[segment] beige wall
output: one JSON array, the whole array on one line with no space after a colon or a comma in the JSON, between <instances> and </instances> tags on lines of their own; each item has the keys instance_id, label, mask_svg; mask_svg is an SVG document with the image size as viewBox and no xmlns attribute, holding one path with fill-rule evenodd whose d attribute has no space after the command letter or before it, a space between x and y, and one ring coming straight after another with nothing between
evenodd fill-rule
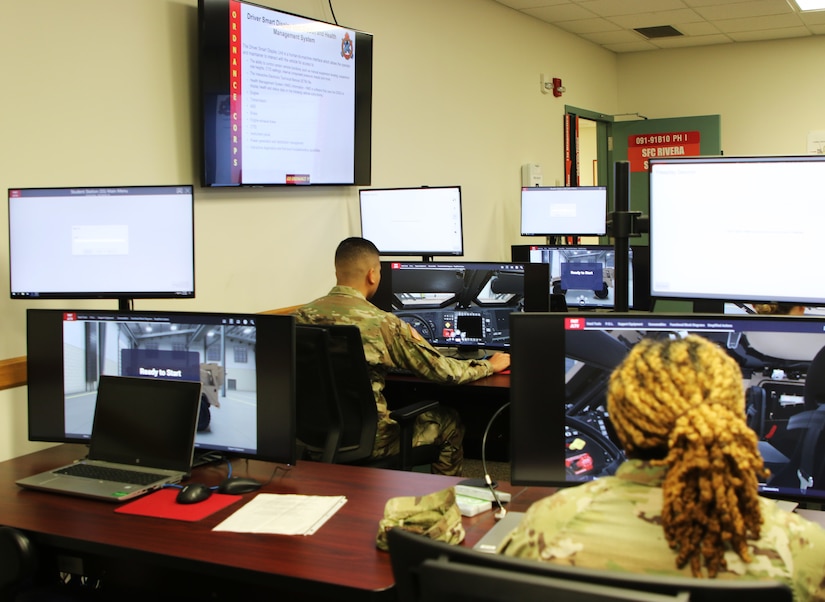
<instances>
[{"instance_id":1,"label":"beige wall","mask_svg":"<svg viewBox=\"0 0 825 602\"><path fill-rule=\"evenodd\" d=\"M337 22L375 34L373 186L462 185L468 260L508 260L510 244L518 242L518 202L522 163L538 162L550 182L562 177L562 118L565 103L616 111L616 56L489 0L333 0ZM29 0L0 6L0 64L6 87L0 103L0 191L9 187L181 183L198 181L197 137L196 0ZM167 302L137 301L138 309L157 309L258 311L297 304L325 293L333 282L332 256L336 244L344 237L359 234L357 188L339 187L319 189L196 190L197 299ZM0 460L38 448L26 441L26 388L0 392ZM66 303L13 301L0 289L0 359L25 354L25 307L62 307ZM327 0L258 0L264 4L328 21L332 18ZM569 92L561 99L539 93L540 72L563 77ZM8 286L7 242L0 245L0 282ZM71 306L114 308L114 302L84 301ZM0 237L6 239L8 213L0 211Z\"/></svg>"},{"instance_id":2,"label":"beige wall","mask_svg":"<svg viewBox=\"0 0 825 602\"><path fill-rule=\"evenodd\" d=\"M724 45L693 49L682 49L621 55L618 60L619 102L621 112L638 112L651 118L690 115L721 114L722 150L727 155L806 154L808 131L825 129L825 60L825 36L796 39Z\"/></svg>"},{"instance_id":3,"label":"beige wall","mask_svg":"<svg viewBox=\"0 0 825 602\"><path fill-rule=\"evenodd\" d=\"M802 153L808 129L825 129L821 105L825 84L821 58L825 39L747 44L616 56L489 0L332 0L338 23L375 34L373 186L462 185L464 199L467 260L507 260L510 244L525 242L518 236L520 168L526 162L540 163L546 185L562 180L562 117L565 104L609 114L637 111L651 117L721 113L725 153ZM0 5L0 65L6 91L0 100L0 187L141 184L197 182L196 0L28 0ZM357 189L339 187L319 189L196 190L197 299L168 302L138 301L138 309L257 311L297 304L324 293L333 282L332 253L339 239L358 234ZM0 460L39 448L26 440L26 388L0 391ZM11 301L0 288L0 359L25 354L25 308L60 307L65 303ZM331 21L327 0L257 0L261 4ZM561 100L539 91L539 74L562 78L567 91ZM0 245L0 283L8 287L7 241ZM113 302L84 301L71 306L114 308ZM0 237L7 238L7 212L0 210Z\"/></svg>"}]
</instances>

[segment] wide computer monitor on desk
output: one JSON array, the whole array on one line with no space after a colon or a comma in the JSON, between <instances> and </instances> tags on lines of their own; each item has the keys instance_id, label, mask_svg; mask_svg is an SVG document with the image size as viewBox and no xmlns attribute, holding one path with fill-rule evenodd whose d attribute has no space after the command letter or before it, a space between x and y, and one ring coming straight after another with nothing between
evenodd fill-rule
<instances>
[{"instance_id":1,"label":"wide computer monitor on desk","mask_svg":"<svg viewBox=\"0 0 825 602\"><path fill-rule=\"evenodd\" d=\"M759 315L633 314L592 313L561 313L515 314L511 320L511 482L526 485L568 486L612 474L625 457L607 416L606 392L609 375L638 341L645 337L681 337L690 332L714 341L736 360L742 371L748 421L757 434L761 453L771 474L759 487L764 495L804 502L825 503L825 388L812 375L822 374L825 350L825 317L763 316Z\"/></svg>"},{"instance_id":2,"label":"wide computer monitor on desk","mask_svg":"<svg viewBox=\"0 0 825 602\"><path fill-rule=\"evenodd\" d=\"M511 259L516 262L546 263L549 267L550 276L550 294L563 295L568 308L572 310L613 310L616 306L616 273L615 248L610 245L559 245L511 245ZM649 281L649 256L647 247L633 247L628 249L628 305L631 309L645 311L650 310Z\"/></svg>"},{"instance_id":3,"label":"wide computer monitor on desk","mask_svg":"<svg viewBox=\"0 0 825 602\"><path fill-rule=\"evenodd\" d=\"M382 256L419 256L425 261L431 261L436 256L464 256L461 186L426 186L413 188L359 189L361 235L375 244Z\"/></svg>"},{"instance_id":4,"label":"wide computer monitor on desk","mask_svg":"<svg viewBox=\"0 0 825 602\"><path fill-rule=\"evenodd\" d=\"M605 236L607 229L607 188L602 186L578 186L576 187L523 187L521 191L521 209L520 232L522 236L545 236L552 238L559 236Z\"/></svg>"},{"instance_id":5,"label":"wide computer monitor on desk","mask_svg":"<svg viewBox=\"0 0 825 602\"><path fill-rule=\"evenodd\" d=\"M202 396L199 424L195 442L196 458L217 459L228 455L292 464L296 459L295 432L295 328L292 316L257 314L184 312L126 312L91 310L27 310L28 419L30 441L89 443L99 377L104 374L150 378L201 380Z\"/></svg>"},{"instance_id":6,"label":"wide computer monitor on desk","mask_svg":"<svg viewBox=\"0 0 825 602\"><path fill-rule=\"evenodd\" d=\"M695 304L711 303L710 309L722 313L723 302L788 302L803 305L825 305L825 293L818 260L822 252L822 224L825 220L822 189L825 178L825 155L804 155L795 156L736 157L732 156L657 158L650 159L649 182L649 225L651 260L651 294L654 298L690 300Z\"/></svg>"},{"instance_id":7,"label":"wide computer monitor on desk","mask_svg":"<svg viewBox=\"0 0 825 602\"><path fill-rule=\"evenodd\" d=\"M163 299L193 298L195 294L194 212L193 185L159 185L49 188L13 188L8 190L10 294L12 299L117 299L120 309L130 309L134 299Z\"/></svg>"},{"instance_id":8,"label":"wide computer monitor on desk","mask_svg":"<svg viewBox=\"0 0 825 602\"><path fill-rule=\"evenodd\" d=\"M548 270L545 264L502 262L410 262L384 261L382 265L382 276L379 289L371 301L380 308L394 313L414 327L426 339L435 346L450 347L470 353L481 350L500 350L509 348L509 322L511 313L525 311L546 311L548 307Z\"/></svg>"}]
</instances>

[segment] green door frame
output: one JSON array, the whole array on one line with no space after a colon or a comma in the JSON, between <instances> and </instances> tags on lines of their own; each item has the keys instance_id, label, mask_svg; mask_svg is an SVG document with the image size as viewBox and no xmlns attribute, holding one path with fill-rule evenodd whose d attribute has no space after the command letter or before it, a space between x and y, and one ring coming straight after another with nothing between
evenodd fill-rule
<instances>
[{"instance_id":1,"label":"green door frame","mask_svg":"<svg viewBox=\"0 0 825 602\"><path fill-rule=\"evenodd\" d=\"M595 184L601 186L606 186L608 198L608 210L612 212L613 186L613 175L611 169L612 163L612 125L615 117L606 114L571 106L565 104L565 114L574 115L595 122L596 126L597 150L597 178ZM601 237L600 240L603 244L607 244L608 237Z\"/></svg>"}]
</instances>

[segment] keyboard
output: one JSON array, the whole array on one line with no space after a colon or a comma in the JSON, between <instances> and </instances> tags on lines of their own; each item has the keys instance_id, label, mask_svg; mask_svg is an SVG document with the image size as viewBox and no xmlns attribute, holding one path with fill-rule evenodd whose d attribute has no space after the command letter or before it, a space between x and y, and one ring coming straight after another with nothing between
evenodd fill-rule
<instances>
[{"instance_id":1,"label":"keyboard","mask_svg":"<svg viewBox=\"0 0 825 602\"><path fill-rule=\"evenodd\" d=\"M147 485L164 478L166 475L136 471L78 463L59 470L55 471L56 474L84 477L103 481L128 483L138 485Z\"/></svg>"}]
</instances>

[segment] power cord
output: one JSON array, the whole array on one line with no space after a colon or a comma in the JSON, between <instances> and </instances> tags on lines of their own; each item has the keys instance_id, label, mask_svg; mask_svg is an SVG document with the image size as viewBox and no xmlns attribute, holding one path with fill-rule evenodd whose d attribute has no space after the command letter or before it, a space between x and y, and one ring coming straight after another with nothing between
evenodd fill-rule
<instances>
[{"instance_id":1,"label":"power cord","mask_svg":"<svg viewBox=\"0 0 825 602\"><path fill-rule=\"evenodd\" d=\"M484 479L487 486L491 492L499 509L494 516L496 520L500 520L506 516L506 511L499 497L488 470L486 460L486 448L487 438L491 427L494 421L511 403L507 402L498 409L489 420L485 428L482 439L481 457L482 467L484 474Z\"/></svg>"}]
</instances>

